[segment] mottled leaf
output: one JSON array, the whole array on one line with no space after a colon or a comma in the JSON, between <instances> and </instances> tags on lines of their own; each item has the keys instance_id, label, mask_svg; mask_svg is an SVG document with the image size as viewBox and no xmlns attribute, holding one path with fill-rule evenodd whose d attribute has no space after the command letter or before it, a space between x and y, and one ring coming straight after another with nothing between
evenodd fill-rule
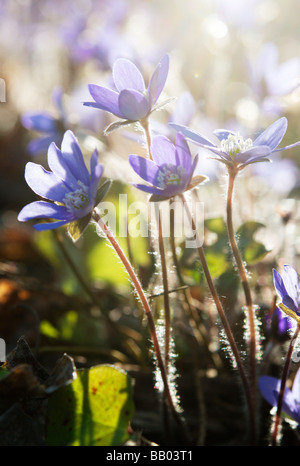
<instances>
[{"instance_id":1,"label":"mottled leaf","mask_svg":"<svg viewBox=\"0 0 300 466\"><path fill-rule=\"evenodd\" d=\"M238 243L243 257L247 264L251 265L255 264L264 258L269 251L263 244L259 242L254 239L254 235L262 228L265 226L262 223L253 221L248 221L241 225L237 231Z\"/></svg>"},{"instance_id":2,"label":"mottled leaf","mask_svg":"<svg viewBox=\"0 0 300 466\"><path fill-rule=\"evenodd\" d=\"M115 446L123 444L129 437L128 431L129 423L133 414L133 406L131 384L129 376L124 372L112 366L100 365L88 369L78 370L76 379L70 384L61 388L51 395L48 403L47 426L47 444L54 446L64 445L69 446Z\"/></svg>"}]
</instances>

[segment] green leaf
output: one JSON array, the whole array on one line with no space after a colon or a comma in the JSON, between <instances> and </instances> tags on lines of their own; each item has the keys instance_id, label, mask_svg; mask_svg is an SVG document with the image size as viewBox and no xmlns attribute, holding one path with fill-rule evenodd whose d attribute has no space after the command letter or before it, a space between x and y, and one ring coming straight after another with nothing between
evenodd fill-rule
<instances>
[{"instance_id":1,"label":"green leaf","mask_svg":"<svg viewBox=\"0 0 300 466\"><path fill-rule=\"evenodd\" d=\"M218 235L222 236L226 236L227 234L227 227L224 219L222 218L224 217L217 217L213 218L205 220L205 227L212 232L216 233Z\"/></svg>"},{"instance_id":2,"label":"green leaf","mask_svg":"<svg viewBox=\"0 0 300 466\"><path fill-rule=\"evenodd\" d=\"M254 239L254 235L262 228L265 226L262 223L253 221L248 221L241 225L237 231L238 240L238 244L244 259L247 264L251 265L255 264L264 258L269 251L263 244L259 242Z\"/></svg>"},{"instance_id":3,"label":"green leaf","mask_svg":"<svg viewBox=\"0 0 300 466\"><path fill-rule=\"evenodd\" d=\"M69 385L62 387L51 395L48 405L47 420L47 443L52 446L117 446L123 444L129 437L128 431L129 423L133 415L134 409L132 398L132 391L130 378L125 372L112 366L101 365L77 371L77 378Z\"/></svg>"}]
</instances>

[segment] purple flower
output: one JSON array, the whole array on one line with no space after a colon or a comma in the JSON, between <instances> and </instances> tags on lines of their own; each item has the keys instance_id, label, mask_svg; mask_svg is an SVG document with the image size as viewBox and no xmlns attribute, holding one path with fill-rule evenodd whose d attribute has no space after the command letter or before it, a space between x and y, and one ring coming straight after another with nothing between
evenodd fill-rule
<instances>
[{"instance_id":1,"label":"purple flower","mask_svg":"<svg viewBox=\"0 0 300 466\"><path fill-rule=\"evenodd\" d=\"M27 221L33 219L54 219L54 221L35 224L34 228L38 230L47 230L56 228L70 223L68 231L74 240L78 238L89 221L94 207L99 201L104 189L98 187L103 171L103 165L98 163L98 152L94 150L90 162L90 174L85 164L81 150L73 133L69 130L64 133L60 151L54 142L48 148L48 165L52 171L45 170L41 165L31 162L27 163L25 169L25 178L27 183L36 194L46 200L35 201L25 206L18 215L18 221Z\"/></svg>"},{"instance_id":2,"label":"purple flower","mask_svg":"<svg viewBox=\"0 0 300 466\"><path fill-rule=\"evenodd\" d=\"M146 87L144 79L140 71L133 62L124 58L117 59L114 63L112 71L112 76L116 90L111 89L92 84L88 86L90 93L95 102L84 102L84 105L108 111L116 116L129 122L141 120L145 118L155 109L155 105L164 87L168 73L169 67L169 56L165 55L160 61L151 77L148 86Z\"/></svg>"},{"instance_id":3,"label":"purple flower","mask_svg":"<svg viewBox=\"0 0 300 466\"><path fill-rule=\"evenodd\" d=\"M192 141L198 145L209 150L218 156L218 160L224 163L228 166L233 166L241 169L252 163L263 161L268 161L268 157L271 153L288 149L299 145L300 141L296 143L280 148L277 148L287 130L287 119L284 116L276 121L252 141L250 138L245 139L237 132L221 129L214 130L214 133L220 142L219 147L204 136L184 126L176 124L170 123L171 126L177 130L182 132L186 138Z\"/></svg>"},{"instance_id":4,"label":"purple flower","mask_svg":"<svg viewBox=\"0 0 300 466\"><path fill-rule=\"evenodd\" d=\"M294 379L292 390L285 386L285 389L283 399L282 412L291 418L299 424L300 424L300 370L298 370ZM268 403L272 406L276 407L278 403L278 398L281 384L281 380L276 378L272 376L261 376L259 379L259 387L262 395Z\"/></svg>"},{"instance_id":5,"label":"purple flower","mask_svg":"<svg viewBox=\"0 0 300 466\"><path fill-rule=\"evenodd\" d=\"M65 117L62 102L62 91L59 89L54 91L53 96L53 100L58 112L58 116L54 116L48 112L27 112L22 115L21 120L22 123L25 128L31 131L35 131L42 134L42 135L30 141L27 147L28 152L32 155L39 155L47 150L51 142L55 142L56 144L60 144L66 127Z\"/></svg>"},{"instance_id":6,"label":"purple flower","mask_svg":"<svg viewBox=\"0 0 300 466\"><path fill-rule=\"evenodd\" d=\"M250 77L252 81L253 89L262 102L264 109L272 108L278 112L282 111L283 105L279 98L287 95L293 92L299 87L300 61L298 57L290 59L282 63L278 64L279 54L277 46L273 43L265 43L262 47L255 63L250 68Z\"/></svg>"},{"instance_id":7,"label":"purple flower","mask_svg":"<svg viewBox=\"0 0 300 466\"><path fill-rule=\"evenodd\" d=\"M134 185L143 191L152 194L150 201L159 201L171 198L195 186L207 178L203 176L192 177L198 160L198 155L193 160L188 146L183 136L177 132L175 146L170 140L164 136L156 136L152 138L151 151L152 160L133 154L129 156L129 162L133 169L141 178L149 183L148 185L140 184Z\"/></svg>"},{"instance_id":8,"label":"purple flower","mask_svg":"<svg viewBox=\"0 0 300 466\"><path fill-rule=\"evenodd\" d=\"M272 313L267 315L265 320L266 324L266 331L269 336L277 341L281 342L290 339L290 330L294 328L296 324L297 325L295 321L282 312L280 308L276 307Z\"/></svg>"},{"instance_id":9,"label":"purple flower","mask_svg":"<svg viewBox=\"0 0 300 466\"><path fill-rule=\"evenodd\" d=\"M300 301L300 290L298 277L297 273L293 267L289 265L284 265L282 274L280 275L274 268L273 271L274 285L277 292L281 300L279 304L280 309L299 323L300 323L300 311L299 307Z\"/></svg>"}]
</instances>

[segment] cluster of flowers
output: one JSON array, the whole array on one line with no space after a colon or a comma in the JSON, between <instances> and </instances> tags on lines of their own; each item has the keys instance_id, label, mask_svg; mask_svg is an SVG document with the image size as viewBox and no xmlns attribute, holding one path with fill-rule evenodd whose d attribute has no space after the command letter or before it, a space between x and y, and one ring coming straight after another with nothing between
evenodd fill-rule
<instances>
[{"instance_id":1,"label":"cluster of flowers","mask_svg":"<svg viewBox=\"0 0 300 466\"><path fill-rule=\"evenodd\" d=\"M205 136L186 126L170 123L176 134L175 143L165 136L157 135L153 137L149 149L149 158L134 154L129 155L128 160L131 167L146 184L135 184L137 188L151 195L149 200L153 202L163 201L183 194L205 180L206 176L195 176L195 170L199 160L198 155L193 158L187 140L212 152L217 160L223 163L228 169L237 173L249 165L257 162L268 161L272 153L285 150L297 146L300 142L284 147L278 147L287 130L287 118L281 117L253 140L249 138L245 139L238 133L221 129L214 131L217 142L213 142ZM72 131L68 130L64 132L60 150L57 146L55 140L51 141L48 150L48 165L52 171L48 171L38 164L29 161L25 169L25 179L32 190L43 199L27 204L18 215L19 222L35 219L47 219L34 225L37 230L44 230L56 228L68 224L72 238L77 239L91 220L93 212L106 193L110 183L100 183L105 168L98 161L98 151L94 151L90 160L90 172L86 167L81 149L75 136ZM114 88L110 89L94 84L88 86L93 101L84 103L85 106L92 107L111 113L121 119L115 124L116 128L126 124L139 123L143 129L150 114L158 108L157 102L163 91L169 71L169 56L165 55L160 61L146 86L143 76L135 64L127 59L118 59L113 66L112 73ZM285 266L282 276L274 270L274 285L281 299L279 308L300 325L300 314L299 303L300 289L297 274L291 266ZM300 423L298 387L300 378L298 374L292 394L287 388L284 397L283 410ZM272 405L276 405L279 393L279 380L268 377L261 377L260 382L261 392ZM56 126L52 120L36 117L30 117L33 124L55 130Z\"/></svg>"}]
</instances>

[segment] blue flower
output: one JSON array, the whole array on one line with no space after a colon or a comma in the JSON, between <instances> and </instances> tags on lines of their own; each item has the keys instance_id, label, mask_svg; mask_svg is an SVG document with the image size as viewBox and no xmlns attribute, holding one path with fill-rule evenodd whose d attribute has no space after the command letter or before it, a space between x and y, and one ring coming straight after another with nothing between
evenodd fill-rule
<instances>
[{"instance_id":1,"label":"blue flower","mask_svg":"<svg viewBox=\"0 0 300 466\"><path fill-rule=\"evenodd\" d=\"M292 390L285 386L284 396L283 397L282 412L284 413L292 419L298 424L300 424L300 370L298 370L294 379ZM281 384L281 380L276 378L272 376L261 376L259 379L259 387L262 395L267 402L272 406L276 407L278 403L278 398Z\"/></svg>"},{"instance_id":2,"label":"blue flower","mask_svg":"<svg viewBox=\"0 0 300 466\"><path fill-rule=\"evenodd\" d=\"M214 133L219 141L219 146L201 134L186 127L181 125L170 123L173 128L182 132L186 138L192 141L198 145L209 150L218 156L218 160L229 166L237 167L241 169L252 163L263 161L268 161L268 157L271 153L288 149L299 145L300 141L296 143L280 148L277 148L287 130L287 119L284 116L276 121L252 141L250 138L244 139L239 133L222 129L215 130Z\"/></svg>"},{"instance_id":3,"label":"blue flower","mask_svg":"<svg viewBox=\"0 0 300 466\"><path fill-rule=\"evenodd\" d=\"M276 290L278 294L281 299L281 303L278 305L282 311L300 323L300 311L299 307L300 301L300 289L298 277L297 273L293 267L289 265L284 265L282 274L280 275L274 268L273 271L274 285Z\"/></svg>"},{"instance_id":4,"label":"blue flower","mask_svg":"<svg viewBox=\"0 0 300 466\"><path fill-rule=\"evenodd\" d=\"M58 89L53 92L53 100L58 112L58 116L55 116L48 112L25 112L21 117L21 122L26 129L40 133L40 136L30 141L27 147L28 152L32 155L38 155L44 153L48 148L51 142L55 142L56 144L60 144L66 128L65 116L62 101L62 91Z\"/></svg>"},{"instance_id":5,"label":"blue flower","mask_svg":"<svg viewBox=\"0 0 300 466\"><path fill-rule=\"evenodd\" d=\"M54 142L50 144L48 151L48 165L52 171L45 170L41 165L31 162L27 163L25 169L25 178L27 183L34 192L43 199L31 203L25 206L18 215L18 221L27 221L33 219L52 219L55 221L34 224L34 228L38 230L47 230L56 228L69 223L69 232L74 239L81 233L90 220L92 211L100 198L98 187L103 171L103 165L98 163L98 151L94 151L90 160L90 174L85 164L81 150L73 133L69 130L64 133L60 151ZM78 233L73 233L75 228Z\"/></svg>"},{"instance_id":6,"label":"blue flower","mask_svg":"<svg viewBox=\"0 0 300 466\"><path fill-rule=\"evenodd\" d=\"M88 85L89 90L94 102L84 102L84 105L108 111L118 117L128 121L136 121L144 119L155 109L155 105L164 87L168 73L169 67L169 56L165 55L160 61L151 77L148 86L146 87L144 79L140 71L133 62L124 58L117 59L114 63L112 71L112 76L116 90L107 88L93 84Z\"/></svg>"},{"instance_id":7,"label":"blue flower","mask_svg":"<svg viewBox=\"0 0 300 466\"><path fill-rule=\"evenodd\" d=\"M150 149L152 160L133 154L129 156L129 162L133 169L141 178L149 183L148 185L140 184L136 184L135 186L145 192L152 194L150 201L159 201L171 198L195 186L206 179L205 175L192 178L198 161L198 155L193 160L188 146L183 136L177 132L175 146L166 136L157 136L153 137Z\"/></svg>"}]
</instances>

